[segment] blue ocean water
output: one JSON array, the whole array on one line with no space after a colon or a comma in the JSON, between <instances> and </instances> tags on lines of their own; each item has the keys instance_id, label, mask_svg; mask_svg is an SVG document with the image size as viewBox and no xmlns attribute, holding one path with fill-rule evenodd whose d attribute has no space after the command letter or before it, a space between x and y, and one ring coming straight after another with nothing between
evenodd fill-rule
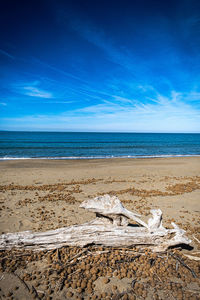
<instances>
[{"instance_id":1,"label":"blue ocean water","mask_svg":"<svg viewBox=\"0 0 200 300\"><path fill-rule=\"evenodd\" d=\"M82 159L122 157L152 157L185 156L200 156L200 134L172 134L150 133L99 133L45 132L14 132L0 131L0 159L17 159L32 158L55 159Z\"/></svg>"}]
</instances>

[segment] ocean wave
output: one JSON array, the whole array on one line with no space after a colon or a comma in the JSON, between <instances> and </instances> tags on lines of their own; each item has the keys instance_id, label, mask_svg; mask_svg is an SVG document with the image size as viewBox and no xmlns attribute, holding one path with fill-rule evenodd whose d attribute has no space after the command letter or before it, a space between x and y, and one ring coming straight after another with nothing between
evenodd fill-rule
<instances>
[{"instance_id":1,"label":"ocean wave","mask_svg":"<svg viewBox=\"0 0 200 300\"><path fill-rule=\"evenodd\" d=\"M172 154L169 154L165 155L136 155L118 156L111 155L99 156L79 156L59 157L7 157L9 156L4 157L0 157L0 161L11 160L39 160L37 159L44 160L78 160L103 159L122 158L145 158L161 158L180 157L200 157L200 155L191 155L189 154L185 155L180 154L176 155Z\"/></svg>"}]
</instances>

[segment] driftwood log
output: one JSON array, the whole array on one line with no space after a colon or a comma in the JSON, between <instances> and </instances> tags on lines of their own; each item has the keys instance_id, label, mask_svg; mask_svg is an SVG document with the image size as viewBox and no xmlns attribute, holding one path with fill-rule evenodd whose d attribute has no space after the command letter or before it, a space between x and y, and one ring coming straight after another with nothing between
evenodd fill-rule
<instances>
[{"instance_id":1,"label":"driftwood log","mask_svg":"<svg viewBox=\"0 0 200 300\"><path fill-rule=\"evenodd\" d=\"M189 244L191 241L184 235L185 231L181 229L174 223L172 223L174 229L167 229L162 226L162 211L159 209L155 210L151 210L152 216L147 223L141 220L139 214L131 212L124 207L118 198L114 196L105 195L93 199L84 201L80 206L96 213L96 219L86 223L44 232L35 232L27 231L15 233L8 233L0 236L0 250L12 249L13 247L22 249L43 250L55 249L65 246L81 246L81 247L92 244L117 247L124 246L134 246L141 245L150 247L154 251L164 251L169 247L184 244Z\"/></svg>"}]
</instances>

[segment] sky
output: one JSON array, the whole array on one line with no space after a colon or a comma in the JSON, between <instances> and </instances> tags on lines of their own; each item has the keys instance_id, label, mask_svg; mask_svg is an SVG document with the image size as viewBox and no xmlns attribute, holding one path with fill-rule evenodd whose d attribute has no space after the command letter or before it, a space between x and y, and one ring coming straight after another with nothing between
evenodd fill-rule
<instances>
[{"instance_id":1,"label":"sky","mask_svg":"<svg viewBox=\"0 0 200 300\"><path fill-rule=\"evenodd\" d=\"M200 133L200 0L194 0L113 0L32 0L26 1L7 0L0 2L0 130L55 131L131 132L184 132Z\"/></svg>"}]
</instances>

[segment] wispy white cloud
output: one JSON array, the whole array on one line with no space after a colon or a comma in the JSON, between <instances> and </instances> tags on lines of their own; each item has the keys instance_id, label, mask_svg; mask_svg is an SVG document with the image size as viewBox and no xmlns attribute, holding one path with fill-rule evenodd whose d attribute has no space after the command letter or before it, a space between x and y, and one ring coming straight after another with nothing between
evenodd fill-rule
<instances>
[{"instance_id":1,"label":"wispy white cloud","mask_svg":"<svg viewBox=\"0 0 200 300\"><path fill-rule=\"evenodd\" d=\"M192 92L172 92L174 99L175 100L179 100L181 99L185 101L186 102L199 102L200 104L200 92L194 91L190 91Z\"/></svg>"},{"instance_id":2,"label":"wispy white cloud","mask_svg":"<svg viewBox=\"0 0 200 300\"><path fill-rule=\"evenodd\" d=\"M123 103L118 103L104 100L101 104L87 106L81 109L70 110L60 114L42 115L26 116L22 118L8 119L4 119L4 124L9 123L15 124L16 123L19 129L23 129L29 124L30 128L26 129L53 130L102 131L135 132L200 132L200 115L198 110L188 104L185 104L181 96L177 97L177 92L174 90L169 98L159 95L155 100L157 101L150 103L128 103L125 107Z\"/></svg>"},{"instance_id":3,"label":"wispy white cloud","mask_svg":"<svg viewBox=\"0 0 200 300\"><path fill-rule=\"evenodd\" d=\"M166 115L166 117L172 116L181 116L198 115L198 111L188 104L184 103L181 99L174 100L173 95L169 98L159 95L157 99L154 99L154 102L150 103L142 103L138 101L130 103L126 106L122 103L113 103L108 101L104 101L104 103L86 107L75 111L78 112L90 113L98 115L100 113L104 114L105 113L109 113L114 114L118 113L120 115L132 116L141 115L155 115L159 120L159 115Z\"/></svg>"},{"instance_id":4,"label":"wispy white cloud","mask_svg":"<svg viewBox=\"0 0 200 300\"><path fill-rule=\"evenodd\" d=\"M53 101L43 102L48 105L51 104L71 104L76 102L77 101L68 100L70 101L66 101L60 100L61 101L58 100L54 100L56 101Z\"/></svg>"},{"instance_id":5,"label":"wispy white cloud","mask_svg":"<svg viewBox=\"0 0 200 300\"><path fill-rule=\"evenodd\" d=\"M11 59L15 59L15 57L6 51L5 51L1 49L0 50L0 54L4 55L5 56L6 56Z\"/></svg>"},{"instance_id":6,"label":"wispy white cloud","mask_svg":"<svg viewBox=\"0 0 200 300\"><path fill-rule=\"evenodd\" d=\"M128 104L132 104L135 102L133 101L135 100L131 99L128 98L115 95L113 95L113 99L117 102L124 103L125 104L130 103Z\"/></svg>"},{"instance_id":7,"label":"wispy white cloud","mask_svg":"<svg viewBox=\"0 0 200 300\"><path fill-rule=\"evenodd\" d=\"M32 86L25 86L24 88L23 86L24 94L26 95L34 97L47 98L51 98L53 97L52 93L48 92Z\"/></svg>"},{"instance_id":8,"label":"wispy white cloud","mask_svg":"<svg viewBox=\"0 0 200 300\"><path fill-rule=\"evenodd\" d=\"M100 49L103 50L109 60L113 63L118 65L124 68L135 76L138 72L138 68L134 68L138 63L135 58L128 50L125 46L121 45L120 47L116 45L115 44L111 37L107 37L105 33L87 21L79 19L73 18L73 21L71 18L70 22L71 28L78 33L83 38ZM140 72L144 72L145 71L147 72L145 65L141 63L140 66Z\"/></svg>"},{"instance_id":9,"label":"wispy white cloud","mask_svg":"<svg viewBox=\"0 0 200 300\"><path fill-rule=\"evenodd\" d=\"M79 109L73 112L79 114L87 114L96 115L98 117L99 114L117 114L115 113L124 110L125 108L116 104L112 103L108 103L110 104L103 102L105 103L93 105Z\"/></svg>"},{"instance_id":10,"label":"wispy white cloud","mask_svg":"<svg viewBox=\"0 0 200 300\"><path fill-rule=\"evenodd\" d=\"M18 93L32 97L46 98L48 99L53 98L53 96L52 92L50 92L44 89L40 88L40 81L36 80L28 83L27 82L23 82L15 83L16 84L12 85L12 89L13 87L15 92L16 90Z\"/></svg>"},{"instance_id":11,"label":"wispy white cloud","mask_svg":"<svg viewBox=\"0 0 200 300\"><path fill-rule=\"evenodd\" d=\"M7 106L7 103L3 102L0 102L0 105L5 106Z\"/></svg>"},{"instance_id":12,"label":"wispy white cloud","mask_svg":"<svg viewBox=\"0 0 200 300\"><path fill-rule=\"evenodd\" d=\"M40 60L39 59L35 57L31 57L31 60L36 63L41 65L47 68L67 77L71 77L69 78L80 81L84 83L87 83L87 81L86 81L82 78L76 75L74 75L74 74L61 69L50 64Z\"/></svg>"}]
</instances>

